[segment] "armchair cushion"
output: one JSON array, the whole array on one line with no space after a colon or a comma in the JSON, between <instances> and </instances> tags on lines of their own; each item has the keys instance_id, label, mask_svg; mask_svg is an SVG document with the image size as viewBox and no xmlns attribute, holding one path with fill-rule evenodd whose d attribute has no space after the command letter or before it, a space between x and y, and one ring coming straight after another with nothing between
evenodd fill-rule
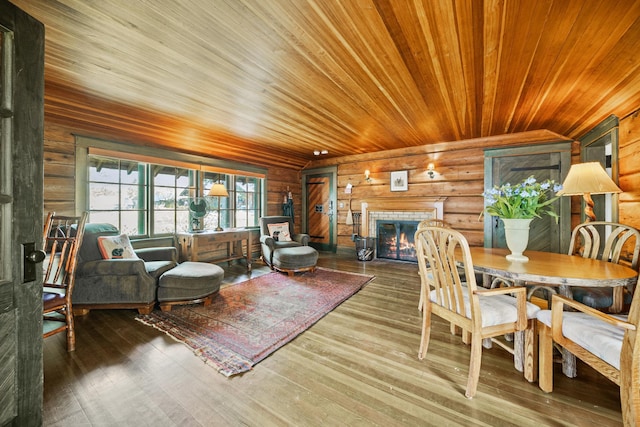
<instances>
[{"instance_id":1,"label":"armchair cushion","mask_svg":"<svg viewBox=\"0 0 640 427\"><path fill-rule=\"evenodd\" d=\"M102 236L98 237L98 245L103 258L106 259L134 259L138 258L126 234L121 234L117 236Z\"/></svg>"},{"instance_id":2,"label":"armchair cushion","mask_svg":"<svg viewBox=\"0 0 640 427\"><path fill-rule=\"evenodd\" d=\"M142 259L146 262L153 261L170 261L177 262L178 258L178 252L176 248L167 246L168 247L151 247L145 248L135 249L135 252L138 257Z\"/></svg>"}]
</instances>

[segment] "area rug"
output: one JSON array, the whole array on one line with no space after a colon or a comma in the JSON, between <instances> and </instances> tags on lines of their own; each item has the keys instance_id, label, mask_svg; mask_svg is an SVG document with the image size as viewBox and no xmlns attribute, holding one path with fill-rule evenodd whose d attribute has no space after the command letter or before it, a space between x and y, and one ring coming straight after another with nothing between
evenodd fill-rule
<instances>
[{"instance_id":1,"label":"area rug","mask_svg":"<svg viewBox=\"0 0 640 427\"><path fill-rule=\"evenodd\" d=\"M160 330L189 347L208 364L212 365L222 374L230 376L245 372L272 353L293 339L358 291L375 276L342 272L318 267L314 272L309 272L291 277L281 273L272 272L220 290L210 306L205 307L200 304L195 305L175 306L170 312L154 311L148 315L138 315L135 319Z\"/></svg>"}]
</instances>

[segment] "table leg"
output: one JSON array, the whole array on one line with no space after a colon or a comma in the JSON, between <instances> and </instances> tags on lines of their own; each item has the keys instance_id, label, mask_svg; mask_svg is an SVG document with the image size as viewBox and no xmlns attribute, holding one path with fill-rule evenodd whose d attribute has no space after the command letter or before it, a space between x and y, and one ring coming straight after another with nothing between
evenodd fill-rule
<instances>
[{"instance_id":1,"label":"table leg","mask_svg":"<svg viewBox=\"0 0 640 427\"><path fill-rule=\"evenodd\" d=\"M577 364L575 355L574 355L567 350L561 347L560 352L562 356L562 370L564 375L570 378L575 378L577 375ZM573 299L571 288L570 286L562 285L559 287L560 295L564 296L570 299Z\"/></svg>"}]
</instances>

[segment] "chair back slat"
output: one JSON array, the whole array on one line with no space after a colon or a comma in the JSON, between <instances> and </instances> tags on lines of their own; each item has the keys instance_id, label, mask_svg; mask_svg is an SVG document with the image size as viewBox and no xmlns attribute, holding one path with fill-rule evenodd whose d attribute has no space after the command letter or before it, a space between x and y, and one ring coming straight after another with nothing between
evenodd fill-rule
<instances>
[{"instance_id":1,"label":"chair back slat","mask_svg":"<svg viewBox=\"0 0 640 427\"><path fill-rule=\"evenodd\" d=\"M43 247L47 255L44 272L43 283L45 287L67 288L73 285L75 273L75 269L77 265L77 253L82 242L83 231L86 220L86 214L77 217L73 216L57 216L53 213L50 213L45 224L43 236Z\"/></svg>"},{"instance_id":2,"label":"chair back slat","mask_svg":"<svg viewBox=\"0 0 640 427\"><path fill-rule=\"evenodd\" d=\"M475 277L473 271L469 247L465 238L457 231L449 228L426 226L416 230L415 239L418 262L421 276L424 277L430 274L432 279L429 283L435 291L434 298L437 304L459 315L467 317L464 301L464 286L468 289L471 302L471 311L479 313L473 292L476 288ZM425 303L429 304L428 294L425 298Z\"/></svg>"},{"instance_id":3,"label":"chair back slat","mask_svg":"<svg viewBox=\"0 0 640 427\"><path fill-rule=\"evenodd\" d=\"M622 224L604 221L585 222L575 227L572 233L571 242L569 250L569 255L574 255L579 254L586 258L600 259L616 263L628 263L634 270L638 271L640 255L640 231L630 226ZM601 241L605 242L601 249Z\"/></svg>"}]
</instances>

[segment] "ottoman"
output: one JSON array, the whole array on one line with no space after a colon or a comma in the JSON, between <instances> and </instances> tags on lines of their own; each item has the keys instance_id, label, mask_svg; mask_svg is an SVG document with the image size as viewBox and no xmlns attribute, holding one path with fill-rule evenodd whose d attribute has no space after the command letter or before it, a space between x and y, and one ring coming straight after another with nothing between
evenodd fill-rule
<instances>
[{"instance_id":1,"label":"ottoman","mask_svg":"<svg viewBox=\"0 0 640 427\"><path fill-rule=\"evenodd\" d=\"M218 291L224 276L224 270L217 265L200 262L183 262L160 276L157 294L157 300L162 311L170 311L173 305L188 304L203 302L205 306L210 305L213 297L212 294Z\"/></svg>"},{"instance_id":2,"label":"ottoman","mask_svg":"<svg viewBox=\"0 0 640 427\"><path fill-rule=\"evenodd\" d=\"M295 272L312 271L315 269L318 258L318 253L313 247L307 246L295 246L291 247L279 248L273 252L273 268L279 271L286 272L289 276L293 276Z\"/></svg>"}]
</instances>

